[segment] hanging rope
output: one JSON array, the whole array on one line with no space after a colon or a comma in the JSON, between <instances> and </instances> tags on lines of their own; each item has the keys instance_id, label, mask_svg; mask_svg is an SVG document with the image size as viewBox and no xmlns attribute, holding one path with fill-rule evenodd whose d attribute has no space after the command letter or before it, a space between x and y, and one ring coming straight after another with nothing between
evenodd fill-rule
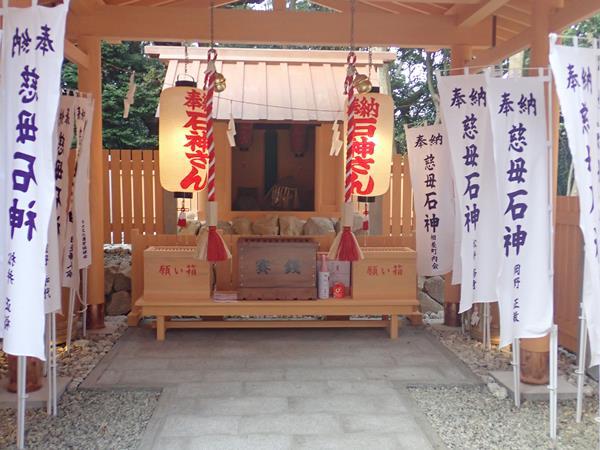
<instances>
[{"instance_id":1,"label":"hanging rope","mask_svg":"<svg viewBox=\"0 0 600 450\"><path fill-rule=\"evenodd\" d=\"M355 0L352 0L351 7L351 27L350 25L351 38L350 51L347 58L347 72L344 85L344 93L347 97L347 119L346 152L344 190L344 204L342 220L342 230L336 237L333 242L328 255L329 259L344 261L356 261L364 258L355 236L352 231L352 227L354 219L354 213L352 201L352 175L353 153L353 143L355 127L354 117L355 103L355 92L354 83L357 72L356 69L356 55L353 50L354 46L354 22Z\"/></svg>"},{"instance_id":2,"label":"hanging rope","mask_svg":"<svg viewBox=\"0 0 600 450\"><path fill-rule=\"evenodd\" d=\"M216 157L214 137L213 116L213 103L215 87L216 71L215 63L217 56L217 52L213 46L214 43L213 38L214 34L213 25L213 5L211 1L210 27L211 45L207 55L207 67L204 80L204 90L206 94L205 100L206 104L207 126L206 136L207 140L208 161L207 200L207 228L200 233L197 243L197 258L211 262L216 262L226 260L231 258L231 254L222 237L217 231L218 213L216 198L215 179L215 163Z\"/></svg>"},{"instance_id":3,"label":"hanging rope","mask_svg":"<svg viewBox=\"0 0 600 450\"><path fill-rule=\"evenodd\" d=\"M215 149L213 129L213 119L212 114L216 71L215 62L217 55L215 48L211 48L208 52L208 63L204 81L204 89L206 93L207 134L208 158L209 163L208 168L208 202L215 201Z\"/></svg>"}]
</instances>

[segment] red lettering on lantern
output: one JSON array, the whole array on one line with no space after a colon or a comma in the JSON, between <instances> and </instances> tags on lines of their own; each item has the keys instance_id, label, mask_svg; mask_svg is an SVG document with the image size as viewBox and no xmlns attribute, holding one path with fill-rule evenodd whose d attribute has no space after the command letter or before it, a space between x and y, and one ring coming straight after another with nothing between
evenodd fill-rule
<instances>
[{"instance_id":1,"label":"red lettering on lantern","mask_svg":"<svg viewBox=\"0 0 600 450\"><path fill-rule=\"evenodd\" d=\"M374 186L374 181L372 177L369 173L372 165L375 161L371 156L375 154L376 147L376 143L374 139L377 129L377 120L379 113L379 104L374 97L363 97L355 102L354 111L354 129L352 145L352 150L353 158L351 166L351 179L352 189L355 194L368 196L373 192ZM365 175L368 179L364 180Z\"/></svg>"},{"instance_id":2,"label":"red lettering on lantern","mask_svg":"<svg viewBox=\"0 0 600 450\"><path fill-rule=\"evenodd\" d=\"M188 119L183 127L189 129L186 135L185 152L190 164L190 172L180 182L180 186L184 189L188 189L191 185L195 191L202 190L206 185L208 179L199 172L206 170L208 159L207 117L206 106L206 97L203 92L195 90L191 90L186 93L184 104Z\"/></svg>"}]
</instances>

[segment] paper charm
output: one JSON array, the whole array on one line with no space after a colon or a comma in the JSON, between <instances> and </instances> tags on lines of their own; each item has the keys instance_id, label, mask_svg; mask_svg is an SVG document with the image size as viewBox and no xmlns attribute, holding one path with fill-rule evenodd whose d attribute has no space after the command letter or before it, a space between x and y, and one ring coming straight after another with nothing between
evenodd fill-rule
<instances>
[{"instance_id":1,"label":"paper charm","mask_svg":"<svg viewBox=\"0 0 600 450\"><path fill-rule=\"evenodd\" d=\"M231 115L227 126L227 136L230 147L235 147L236 145L235 137L237 133L236 132L235 122L233 116L234 115Z\"/></svg>"},{"instance_id":2,"label":"paper charm","mask_svg":"<svg viewBox=\"0 0 600 450\"><path fill-rule=\"evenodd\" d=\"M330 151L330 156L338 156L341 149L343 145L343 141L340 138L339 120L338 122L337 118L333 123L332 132L332 141Z\"/></svg>"},{"instance_id":3,"label":"paper charm","mask_svg":"<svg viewBox=\"0 0 600 450\"><path fill-rule=\"evenodd\" d=\"M136 89L135 76L135 71L133 71L130 76L128 86L128 90L124 99L124 107L123 118L128 118L130 106L134 104L134 98Z\"/></svg>"}]
</instances>

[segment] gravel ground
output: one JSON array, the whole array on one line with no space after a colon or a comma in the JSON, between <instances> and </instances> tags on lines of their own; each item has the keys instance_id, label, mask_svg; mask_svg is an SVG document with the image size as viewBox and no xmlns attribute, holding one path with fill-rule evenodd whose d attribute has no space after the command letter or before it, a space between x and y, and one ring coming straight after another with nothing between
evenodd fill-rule
<instances>
[{"instance_id":1,"label":"gravel ground","mask_svg":"<svg viewBox=\"0 0 600 450\"><path fill-rule=\"evenodd\" d=\"M64 394L59 404L59 417L48 417L44 409L36 409L28 410L26 416L26 436L27 448L39 449L134 449L138 447L141 436L158 402L160 392L142 391L133 392L125 391L106 391L76 390ZM0 410L0 448L15 448L16 440L15 409Z\"/></svg>"},{"instance_id":2,"label":"gravel ground","mask_svg":"<svg viewBox=\"0 0 600 450\"><path fill-rule=\"evenodd\" d=\"M73 342L68 352L63 345L57 349L59 361L58 367L59 375L73 378L66 391L59 401L59 417L48 417L45 408L28 410L26 418L26 440L28 448L63 449L133 449L138 447L141 436L157 404L161 393L146 390L142 391L95 391L78 389L79 385L119 338L127 327L125 317L114 317L106 316L105 320L108 326L114 331L110 334L89 334L87 339L80 339ZM15 409L0 409L0 449L13 448L16 442ZM8 372L6 355L0 350L0 378L5 378Z\"/></svg>"},{"instance_id":3,"label":"gravel ground","mask_svg":"<svg viewBox=\"0 0 600 450\"><path fill-rule=\"evenodd\" d=\"M439 387L411 387L409 390L415 402L424 413L445 444L451 449L476 450L493 449L514 450L559 448L577 450L598 449L598 424L593 420L597 413L597 399L585 401L584 420L579 424L575 424L575 401L559 402L558 439L556 448L548 437L548 402L524 402L519 410L514 407L511 399L499 399L493 396L485 386L455 387L451 386Z\"/></svg>"},{"instance_id":4,"label":"gravel ground","mask_svg":"<svg viewBox=\"0 0 600 450\"><path fill-rule=\"evenodd\" d=\"M425 328L437 337L440 342L467 364L482 380L482 386L414 386L409 389L416 403L423 411L446 445L452 449L539 449L554 448L548 436L548 402L523 402L520 409L514 407L512 397L508 398L506 390L497 384L489 374L490 370L512 370L510 347L501 350L494 346L490 352L486 351L481 343L463 334L457 329L435 324ZM583 421L579 424L575 423L575 400L559 402L558 434L557 449L598 449L598 424L594 419L598 414L598 385L592 378L586 377ZM577 356L561 348L559 354L559 373L566 376L572 384L576 385Z\"/></svg>"}]
</instances>

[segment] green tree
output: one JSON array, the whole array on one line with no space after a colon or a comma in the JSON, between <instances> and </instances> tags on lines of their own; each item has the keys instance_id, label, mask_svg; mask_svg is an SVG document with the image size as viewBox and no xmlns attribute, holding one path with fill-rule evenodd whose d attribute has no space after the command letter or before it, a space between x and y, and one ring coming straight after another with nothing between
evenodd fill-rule
<instances>
[{"instance_id":1,"label":"green tree","mask_svg":"<svg viewBox=\"0 0 600 450\"><path fill-rule=\"evenodd\" d=\"M422 49L397 49L397 60L389 67L389 73L392 92L395 108L395 139L400 153L406 153L406 144L404 127L435 122L437 110L434 99L437 94L437 85L434 75L434 71L446 69L449 65L449 52L445 50L434 52L427 52Z\"/></svg>"},{"instance_id":2,"label":"green tree","mask_svg":"<svg viewBox=\"0 0 600 450\"><path fill-rule=\"evenodd\" d=\"M144 42L125 42L120 44L114 44L102 43L102 79L103 141L104 148L116 149L157 148L158 144L156 110L164 78L165 68L161 62L143 54ZM137 86L134 103L131 107L128 118L123 118L124 107L123 102L128 89L128 84L131 71L135 71L135 78ZM73 64L65 63L63 70L63 87L68 88L77 88L77 69Z\"/></svg>"}]
</instances>

